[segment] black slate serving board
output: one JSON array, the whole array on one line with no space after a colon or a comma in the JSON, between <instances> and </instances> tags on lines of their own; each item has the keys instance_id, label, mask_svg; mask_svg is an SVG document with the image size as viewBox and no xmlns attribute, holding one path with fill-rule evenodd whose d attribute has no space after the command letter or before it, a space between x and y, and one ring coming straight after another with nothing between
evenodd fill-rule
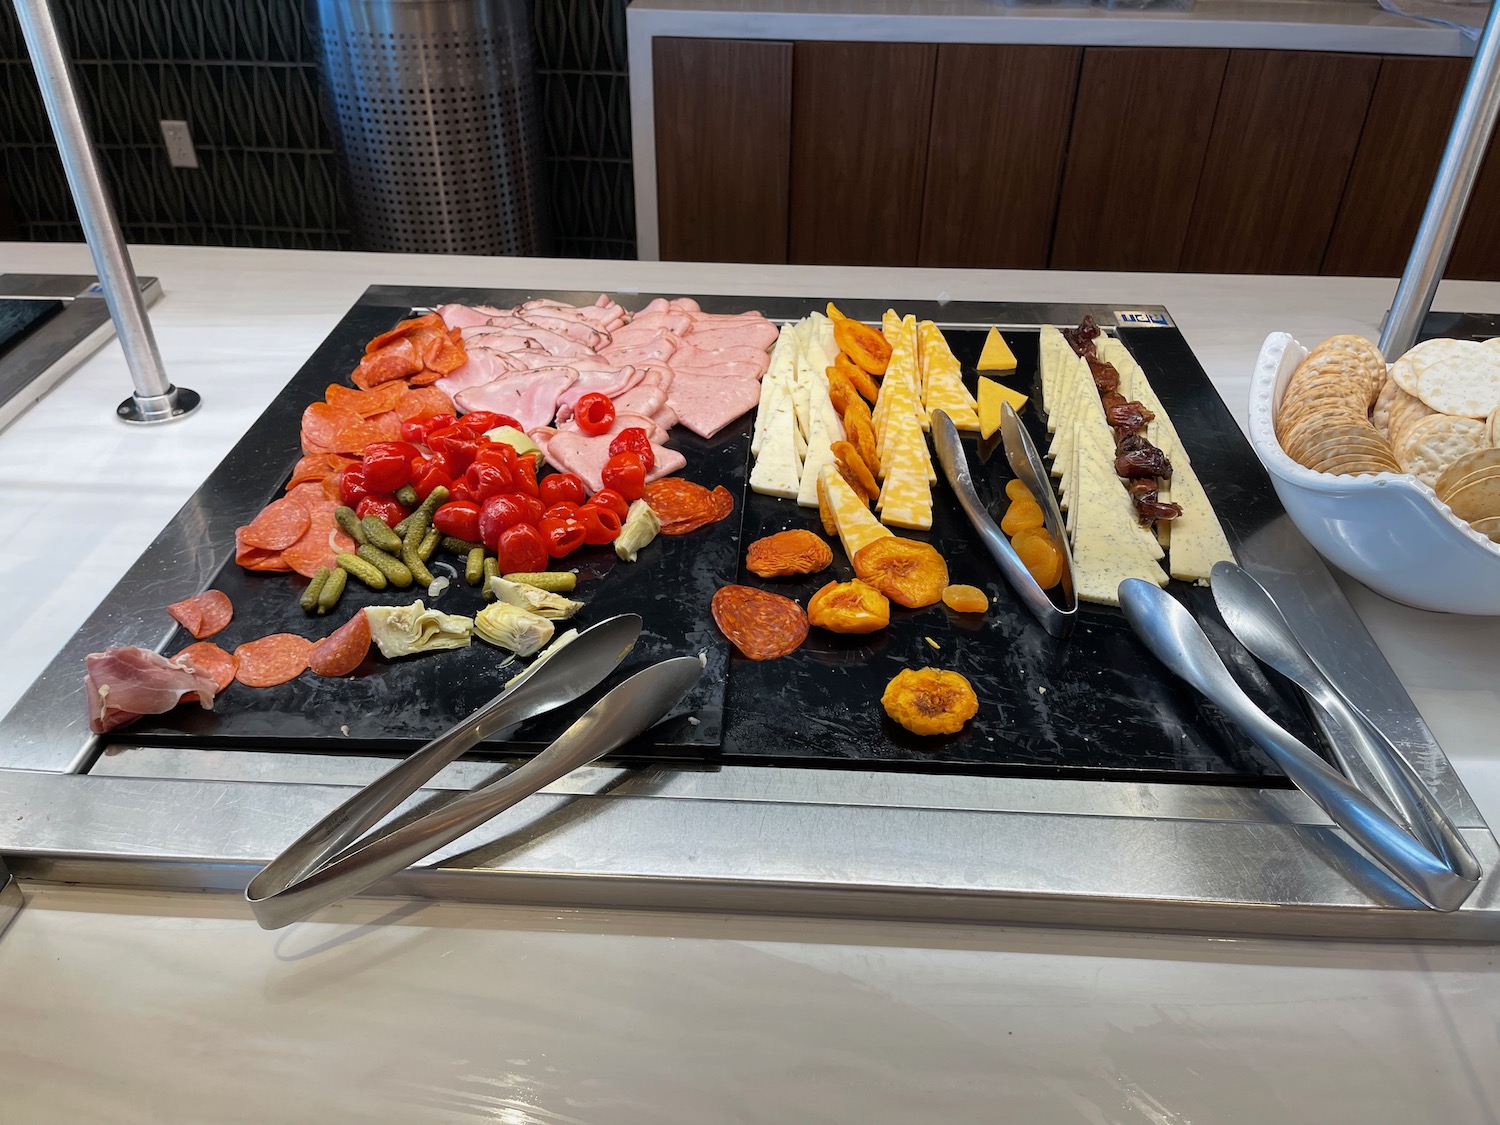
<instances>
[{"instance_id":1,"label":"black slate serving board","mask_svg":"<svg viewBox=\"0 0 1500 1125\"><path fill-rule=\"evenodd\" d=\"M641 642L611 682L653 660L702 650L709 662L702 685L682 709L620 756L627 760L656 760L1285 785L1277 770L1213 709L1156 663L1113 608L1085 606L1072 639L1054 641L1016 604L941 480L934 488L934 528L924 535L948 558L952 579L986 588L996 601L980 620L936 607L916 612L894 607L891 629L870 637L838 637L816 629L798 653L760 664L734 654L713 624L708 605L713 591L732 580L774 589L802 602L825 581L853 576L840 548L829 571L804 579L763 581L742 570L744 547L756 537L789 527L818 528L817 512L747 492L749 417L707 442L677 427L670 442L688 457L687 478L728 487L738 498L733 516L689 537L657 539L634 565L618 563L610 548L589 549L567 560L580 570L581 626L619 612L640 612L647 621ZM505 654L478 642L467 650L387 663L376 654L348 679L322 680L309 674L279 688L254 690L235 685L218 699L213 713L186 706L119 733L128 742L333 752L406 751L433 736L492 696L519 665L501 667ZM346 380L367 341L415 308L450 300L503 305L537 295L506 291L374 289L355 307L205 486L200 497L219 498L227 489L250 514L279 493L298 452L298 416L332 379ZM1169 327L1120 332L1170 412L1234 544L1281 514L1273 490L1236 424L1177 331ZM232 596L237 620L214 641L226 647L281 629L315 638L330 631L361 605L411 600L367 591L354 584L331 618L309 618L295 605L302 578L241 571L227 542L214 585ZM958 670L971 679L981 700L980 714L952 738L916 738L885 717L878 700L885 683L903 667L930 665ZM1314 745L1317 741L1292 690L1227 639L1206 589L1171 585L1205 625L1241 683L1278 721ZM572 709L525 725L502 749L507 753L535 751L556 736L608 683ZM759 308L776 317L800 316L823 303L815 300L704 298L710 312ZM1021 366L1007 383L1035 395L1036 331L1006 331ZM982 492L1001 511L1008 468L998 452L975 473ZM982 331L954 328L947 333L972 387ZM460 580L435 605L449 612L472 613L483 604ZM842 306L851 314L878 319L880 304L855 301ZM1022 414L1043 448L1044 420L1030 404ZM161 649L170 654L192 639L179 631ZM902 306L943 323L942 309ZM644 305L651 295L619 296L627 308ZM555 294L576 301L594 294Z\"/></svg>"}]
</instances>

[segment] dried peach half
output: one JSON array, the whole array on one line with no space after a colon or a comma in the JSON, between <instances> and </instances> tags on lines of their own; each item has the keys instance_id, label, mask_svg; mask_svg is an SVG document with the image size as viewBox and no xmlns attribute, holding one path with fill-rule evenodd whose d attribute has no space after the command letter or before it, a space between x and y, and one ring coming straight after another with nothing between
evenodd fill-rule
<instances>
[{"instance_id":1,"label":"dried peach half","mask_svg":"<svg viewBox=\"0 0 1500 1125\"><path fill-rule=\"evenodd\" d=\"M747 550L746 568L759 577L777 577L815 573L824 569L832 563L833 553L829 544L813 532L803 529L794 529L776 533L754 541Z\"/></svg>"},{"instance_id":2,"label":"dried peach half","mask_svg":"<svg viewBox=\"0 0 1500 1125\"><path fill-rule=\"evenodd\" d=\"M879 387L870 373L865 370L845 353L841 352L835 359L835 367L847 378L862 397L874 404L878 396Z\"/></svg>"},{"instance_id":3,"label":"dried peach half","mask_svg":"<svg viewBox=\"0 0 1500 1125\"><path fill-rule=\"evenodd\" d=\"M889 623L890 613L889 602L884 594L859 579L846 582L830 582L815 592L806 608L810 624L833 632L849 634L866 634L886 627Z\"/></svg>"},{"instance_id":4,"label":"dried peach half","mask_svg":"<svg viewBox=\"0 0 1500 1125\"><path fill-rule=\"evenodd\" d=\"M859 451L850 441L837 441L832 443L831 450L835 458L841 474L848 478L852 475L857 483L855 488L872 500L879 495L880 488L867 462Z\"/></svg>"},{"instance_id":5,"label":"dried peach half","mask_svg":"<svg viewBox=\"0 0 1500 1125\"><path fill-rule=\"evenodd\" d=\"M848 401L858 393L849 379L837 366L830 366L825 369L829 385L829 398L835 410L840 416L844 414Z\"/></svg>"},{"instance_id":6,"label":"dried peach half","mask_svg":"<svg viewBox=\"0 0 1500 1125\"><path fill-rule=\"evenodd\" d=\"M942 601L950 609L956 612L982 614L988 610L990 603L988 595L977 587L965 584L954 584L946 587L942 594Z\"/></svg>"},{"instance_id":7,"label":"dried peach half","mask_svg":"<svg viewBox=\"0 0 1500 1125\"><path fill-rule=\"evenodd\" d=\"M978 711L977 695L965 677L955 671L928 669L904 669L891 680L884 691L881 701L886 713L894 720L913 733L921 735L957 733Z\"/></svg>"},{"instance_id":8,"label":"dried peach half","mask_svg":"<svg viewBox=\"0 0 1500 1125\"><path fill-rule=\"evenodd\" d=\"M834 338L839 347L860 368L872 375L883 375L889 364L893 350L879 331L857 320L845 318L834 322Z\"/></svg>"},{"instance_id":9,"label":"dried peach half","mask_svg":"<svg viewBox=\"0 0 1500 1125\"><path fill-rule=\"evenodd\" d=\"M870 419L851 409L844 414L844 422L848 443L854 449L863 465L872 473L879 462L877 439Z\"/></svg>"},{"instance_id":10,"label":"dried peach half","mask_svg":"<svg viewBox=\"0 0 1500 1125\"><path fill-rule=\"evenodd\" d=\"M942 556L928 544L897 536L886 536L871 542L857 552L853 560L856 576L879 590L893 601L909 608L920 608L933 605L940 601L944 589L948 584L948 568Z\"/></svg>"}]
</instances>

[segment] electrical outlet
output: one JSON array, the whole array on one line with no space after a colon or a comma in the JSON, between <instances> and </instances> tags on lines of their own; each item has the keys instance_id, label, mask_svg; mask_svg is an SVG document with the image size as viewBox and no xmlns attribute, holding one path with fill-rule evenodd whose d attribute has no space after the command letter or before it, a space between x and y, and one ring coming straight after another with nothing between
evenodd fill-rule
<instances>
[{"instance_id":1,"label":"electrical outlet","mask_svg":"<svg viewBox=\"0 0 1500 1125\"><path fill-rule=\"evenodd\" d=\"M169 162L172 167L195 169L200 166L187 121L176 120L161 120L160 126Z\"/></svg>"}]
</instances>

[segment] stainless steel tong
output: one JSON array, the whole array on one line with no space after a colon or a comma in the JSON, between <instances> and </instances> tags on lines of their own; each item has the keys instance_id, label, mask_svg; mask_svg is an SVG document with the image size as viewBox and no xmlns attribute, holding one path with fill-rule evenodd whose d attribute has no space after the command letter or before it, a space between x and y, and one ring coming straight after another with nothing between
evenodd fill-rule
<instances>
[{"instance_id":1,"label":"stainless steel tong","mask_svg":"<svg viewBox=\"0 0 1500 1125\"><path fill-rule=\"evenodd\" d=\"M1457 830L1394 745L1347 700L1295 638L1269 594L1253 578L1233 564L1220 563L1212 575L1215 596L1233 633L1256 655L1306 689L1316 706L1327 708L1337 730L1353 732L1347 745L1333 737L1341 763L1361 785L1353 784L1272 719L1240 689L1192 614L1167 592L1144 580L1128 579L1119 586L1121 607L1132 627L1159 659L1231 717L1367 856L1426 905L1439 911L1455 911L1471 894L1483 872Z\"/></svg>"},{"instance_id":2,"label":"stainless steel tong","mask_svg":"<svg viewBox=\"0 0 1500 1125\"><path fill-rule=\"evenodd\" d=\"M933 410L931 430L937 455L946 477L977 535L1013 590L1051 636L1064 638L1070 635L1077 618L1077 605L1072 576L1072 558L1061 514L1045 466L1013 408L1002 403L1001 432L1007 459L1015 475L1025 483L1043 511L1044 525L1064 560L1061 605L1043 590L1020 559L1009 540L987 512L976 491L965 452L956 427L944 410Z\"/></svg>"},{"instance_id":3,"label":"stainless steel tong","mask_svg":"<svg viewBox=\"0 0 1500 1125\"><path fill-rule=\"evenodd\" d=\"M546 785L621 746L665 717L699 679L704 665L701 657L674 658L645 668L611 690L540 754L500 779L462 795L419 819L360 838L446 766L485 738L575 700L603 681L632 649L643 625L640 617L629 613L596 624L516 677L494 699L349 798L310 829L249 881L246 898L262 928L277 929L366 888L459 838Z\"/></svg>"}]
</instances>

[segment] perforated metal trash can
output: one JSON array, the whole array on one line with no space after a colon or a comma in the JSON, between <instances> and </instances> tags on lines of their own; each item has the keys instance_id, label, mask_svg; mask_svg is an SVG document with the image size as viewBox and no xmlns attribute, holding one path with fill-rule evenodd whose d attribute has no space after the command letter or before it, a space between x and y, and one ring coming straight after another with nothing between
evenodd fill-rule
<instances>
[{"instance_id":1,"label":"perforated metal trash can","mask_svg":"<svg viewBox=\"0 0 1500 1125\"><path fill-rule=\"evenodd\" d=\"M354 199L362 248L382 251L525 255L547 252L531 38L526 0L317 0L322 73Z\"/></svg>"}]
</instances>

